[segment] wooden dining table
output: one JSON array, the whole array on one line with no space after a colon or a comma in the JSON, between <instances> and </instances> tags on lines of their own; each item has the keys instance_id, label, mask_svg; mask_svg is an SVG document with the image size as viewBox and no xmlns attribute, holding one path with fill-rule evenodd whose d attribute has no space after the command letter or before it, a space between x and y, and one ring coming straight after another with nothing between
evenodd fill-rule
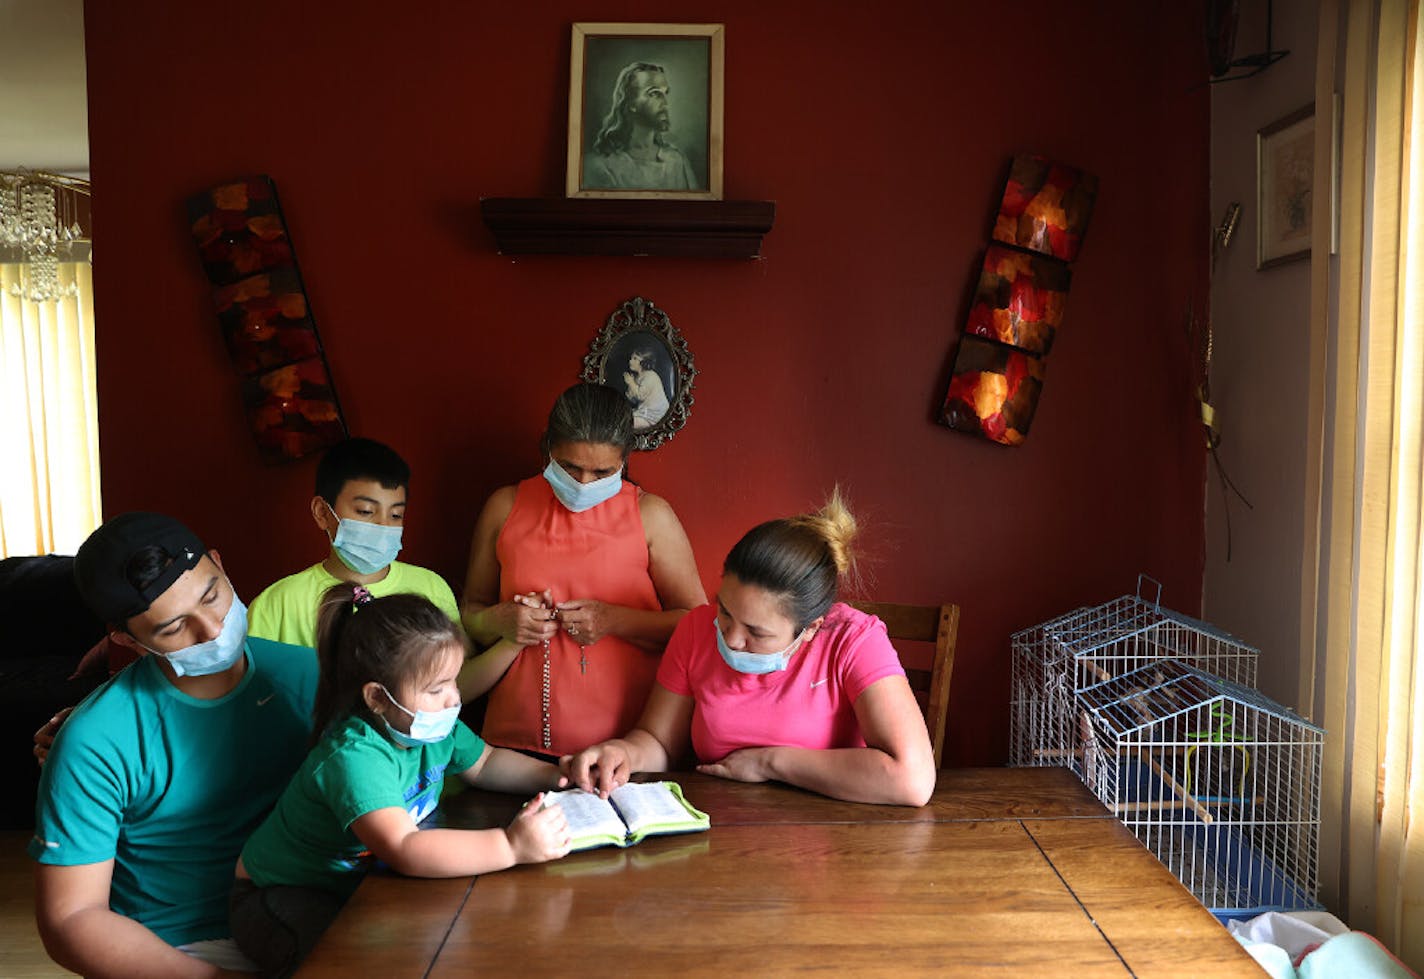
<instances>
[{"instance_id":1,"label":"wooden dining table","mask_svg":"<svg viewBox=\"0 0 1424 979\"><path fill-rule=\"evenodd\" d=\"M379 870L370 873L298 973L299 977L438 977L565 973L583 976L769 976L816 971L855 975L1258 976L1264 973L1218 921L1064 768L944 770L929 804L918 809L840 802L776 783L744 784L691 773L668 774L712 821L707 832L646 838L635 847L588 850L554 861L470 878L415 880ZM523 800L470 789L442 802L441 824L472 829L507 825Z\"/></svg>"}]
</instances>

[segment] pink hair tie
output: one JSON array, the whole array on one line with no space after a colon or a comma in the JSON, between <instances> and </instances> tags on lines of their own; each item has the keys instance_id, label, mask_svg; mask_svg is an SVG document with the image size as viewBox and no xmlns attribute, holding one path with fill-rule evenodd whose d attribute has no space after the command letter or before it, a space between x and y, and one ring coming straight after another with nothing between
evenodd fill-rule
<instances>
[{"instance_id":1,"label":"pink hair tie","mask_svg":"<svg viewBox=\"0 0 1424 979\"><path fill-rule=\"evenodd\" d=\"M361 585L356 585L353 590L353 610L365 605L371 601L373 596L365 586Z\"/></svg>"}]
</instances>

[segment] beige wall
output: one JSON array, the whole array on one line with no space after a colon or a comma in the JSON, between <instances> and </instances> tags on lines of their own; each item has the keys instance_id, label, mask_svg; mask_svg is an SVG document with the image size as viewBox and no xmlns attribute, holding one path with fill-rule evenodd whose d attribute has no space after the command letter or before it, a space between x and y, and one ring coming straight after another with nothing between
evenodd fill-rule
<instances>
[{"instance_id":1,"label":"beige wall","mask_svg":"<svg viewBox=\"0 0 1424 979\"><path fill-rule=\"evenodd\" d=\"M89 174L82 0L0 0L0 169L44 169L85 177Z\"/></svg>"},{"instance_id":2,"label":"beige wall","mask_svg":"<svg viewBox=\"0 0 1424 979\"><path fill-rule=\"evenodd\" d=\"M1214 468L1208 471L1203 617L1261 649L1259 686L1265 694L1296 708L1300 662L1300 609L1305 469L1309 260L1257 271L1256 132L1313 100L1318 8L1312 0L1274 0L1273 46L1290 50L1290 55L1254 78L1212 86L1211 207L1213 224L1219 221L1232 200L1242 203L1242 215L1231 245L1217 260L1210 292L1215 341L1211 388L1222 431L1221 458L1229 475L1254 506L1249 510L1236 498L1230 499L1231 557L1227 560L1225 506ZM1245 3L1236 48L1237 57L1264 48L1264 2Z\"/></svg>"}]
</instances>

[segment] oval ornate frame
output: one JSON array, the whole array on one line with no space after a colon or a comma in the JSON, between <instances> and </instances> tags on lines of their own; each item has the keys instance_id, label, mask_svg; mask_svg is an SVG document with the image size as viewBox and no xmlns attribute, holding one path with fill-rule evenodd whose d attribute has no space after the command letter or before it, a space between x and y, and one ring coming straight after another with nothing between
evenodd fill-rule
<instances>
[{"instance_id":1,"label":"oval ornate frame","mask_svg":"<svg viewBox=\"0 0 1424 979\"><path fill-rule=\"evenodd\" d=\"M670 376L674 386L667 393L668 406L654 425L634 431L632 447L639 450L652 450L673 437L687 422L693 402L692 389L697 370L691 353L683 336L672 324L666 313L642 297L634 297L621 305L613 312L592 342L590 351L584 358L580 380L605 385L626 394L622 377L627 365L622 360L610 363L610 355L627 348L628 342L640 333L646 333L666 351L669 373L659 371L665 380Z\"/></svg>"}]
</instances>

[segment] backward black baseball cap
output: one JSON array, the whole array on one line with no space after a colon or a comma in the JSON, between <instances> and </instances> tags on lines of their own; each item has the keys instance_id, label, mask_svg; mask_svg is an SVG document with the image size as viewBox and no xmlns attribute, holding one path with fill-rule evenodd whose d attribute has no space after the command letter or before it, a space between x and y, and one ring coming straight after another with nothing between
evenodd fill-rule
<instances>
[{"instance_id":1,"label":"backward black baseball cap","mask_svg":"<svg viewBox=\"0 0 1424 979\"><path fill-rule=\"evenodd\" d=\"M185 572L195 567L206 553L205 545L186 525L171 517L156 513L135 511L114 517L95 530L78 549L74 564L74 576L80 595L93 612L106 623L121 624L145 611ZM129 566L139 551L154 546L167 555L168 562L156 579L140 590L130 583L128 575Z\"/></svg>"}]
</instances>

